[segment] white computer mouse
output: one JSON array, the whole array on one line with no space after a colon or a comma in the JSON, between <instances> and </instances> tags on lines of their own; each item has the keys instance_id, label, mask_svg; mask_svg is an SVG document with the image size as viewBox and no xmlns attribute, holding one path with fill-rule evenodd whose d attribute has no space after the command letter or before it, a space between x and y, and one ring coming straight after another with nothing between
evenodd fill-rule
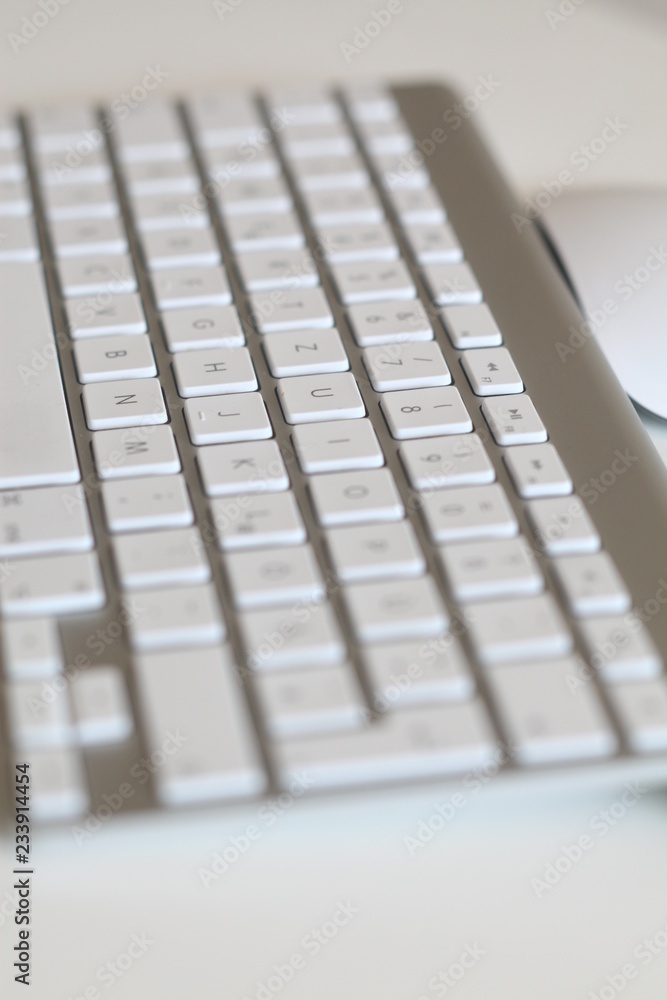
<instances>
[{"instance_id":1,"label":"white computer mouse","mask_svg":"<svg viewBox=\"0 0 667 1000\"><path fill-rule=\"evenodd\" d=\"M541 221L575 291L588 322L582 331L573 330L563 350L565 360L569 348L577 349L591 333L596 336L623 387L634 402L655 415L667 420L667 191L612 190L565 192L548 206L541 217Z\"/></svg>"}]
</instances>

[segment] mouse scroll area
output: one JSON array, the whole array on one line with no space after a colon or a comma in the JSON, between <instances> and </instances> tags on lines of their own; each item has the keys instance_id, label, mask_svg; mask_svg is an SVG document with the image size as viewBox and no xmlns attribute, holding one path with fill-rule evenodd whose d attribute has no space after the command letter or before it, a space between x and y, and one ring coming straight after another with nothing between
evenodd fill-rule
<instances>
[{"instance_id":1,"label":"mouse scroll area","mask_svg":"<svg viewBox=\"0 0 667 1000\"><path fill-rule=\"evenodd\" d=\"M579 330L573 329L561 352L563 364L592 336L596 337L616 375L630 397L640 408L661 419L667 419L667 191L613 190L595 190L564 192L549 205L540 217L540 222L586 318Z\"/></svg>"}]
</instances>

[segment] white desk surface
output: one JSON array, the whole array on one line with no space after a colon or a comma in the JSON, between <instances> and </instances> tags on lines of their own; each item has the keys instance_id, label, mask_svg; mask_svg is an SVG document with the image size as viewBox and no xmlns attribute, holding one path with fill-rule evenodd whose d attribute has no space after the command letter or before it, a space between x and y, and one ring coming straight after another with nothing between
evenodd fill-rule
<instances>
[{"instance_id":1,"label":"white desk surface","mask_svg":"<svg viewBox=\"0 0 667 1000\"><path fill-rule=\"evenodd\" d=\"M645 794L607 834L593 833L593 848L541 899L530 884L617 798L617 793L565 793L504 798L492 791L476 797L413 859L402 838L432 813L437 793L425 788L407 795L377 794L294 807L209 889L202 888L196 871L252 820L245 813L218 811L106 827L78 848L67 830L40 833L36 840L34 983L30 994L10 986L9 951L16 938L2 907L9 864L3 859L0 899L0 950L3 995L55 1000L83 997L88 986L117 1000L285 996L285 1000L415 1000L447 995L469 1000L570 1000L616 996L607 980L632 961L638 974L620 991L627 1000L657 1000L665 995L667 948L646 961L634 954L645 938L667 941L666 795ZM567 166L573 150L597 137L607 116L619 116L629 127L577 183L664 185L667 173L664 96L667 91L667 16L625 3L579 0L572 14L551 28L545 13L561 1L403 0L403 9L377 37L347 65L340 49L385 1L229 0L220 19L209 1L72 0L15 55L8 37L38 5L5 0L0 16L4 54L0 77L3 104L20 105L121 95L152 66L168 72L164 93L303 78L361 76L448 77L466 94L481 76L491 75L502 84L478 112L480 124L519 193L526 195ZM358 912L316 956L301 941L348 900ZM135 933L155 942L119 979L96 981L96 970L123 953ZM455 964L466 944L485 952L459 982L428 985L431 977ZM258 986L297 951L306 962L288 984L268 995ZM658 428L663 454L667 455L667 434Z\"/></svg>"}]
</instances>

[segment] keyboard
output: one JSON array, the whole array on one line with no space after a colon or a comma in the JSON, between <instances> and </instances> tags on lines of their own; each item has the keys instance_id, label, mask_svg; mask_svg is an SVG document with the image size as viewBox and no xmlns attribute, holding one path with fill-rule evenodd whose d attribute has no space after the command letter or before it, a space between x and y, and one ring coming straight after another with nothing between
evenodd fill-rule
<instances>
[{"instance_id":1,"label":"keyboard","mask_svg":"<svg viewBox=\"0 0 667 1000\"><path fill-rule=\"evenodd\" d=\"M80 107L40 110L0 120L0 357L0 610L2 617L2 781L13 796L15 764L29 764L31 815L36 821L96 821L122 812L425 781L456 787L476 774L499 781L585 776L593 782L667 778L666 475L630 405L593 342L534 224L516 226L516 206L474 128L473 113L451 115L458 96L438 85L281 88L261 94L226 92L171 102L150 95L133 109Z\"/></svg>"}]
</instances>

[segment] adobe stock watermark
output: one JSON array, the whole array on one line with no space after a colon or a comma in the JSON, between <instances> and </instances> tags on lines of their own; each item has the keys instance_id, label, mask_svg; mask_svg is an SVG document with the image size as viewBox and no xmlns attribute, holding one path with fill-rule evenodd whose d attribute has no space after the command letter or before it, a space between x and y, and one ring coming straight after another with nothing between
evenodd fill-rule
<instances>
[{"instance_id":1,"label":"adobe stock watermark","mask_svg":"<svg viewBox=\"0 0 667 1000\"><path fill-rule=\"evenodd\" d=\"M667 263L667 250L662 244L657 247L651 246L645 259L631 271L626 271L613 285L614 296L608 297L596 308L584 312L585 318L578 327L570 325L569 330L570 335L566 343L559 341L554 346L560 360L564 363L602 329L611 317L617 314L622 306L628 302L650 282L654 274L661 270Z\"/></svg>"},{"instance_id":2,"label":"adobe stock watermark","mask_svg":"<svg viewBox=\"0 0 667 1000\"><path fill-rule=\"evenodd\" d=\"M588 662L581 657L576 657L576 669L565 674L565 682L571 694L575 694L579 688L586 684L598 673L609 667L624 649L635 641L634 637L641 633L647 624L667 606L667 580L660 578L654 597L650 597L641 605L635 604L629 613L624 615L620 623L612 627L604 639L595 643L593 649L588 653Z\"/></svg>"},{"instance_id":3,"label":"adobe stock watermark","mask_svg":"<svg viewBox=\"0 0 667 1000\"><path fill-rule=\"evenodd\" d=\"M208 867L199 867L198 876L204 888L208 889L236 864L267 831L273 828L278 821L314 783L314 779L304 772L294 776L290 782L288 789L276 796L268 799L257 809L256 822L249 824L239 833L227 838L227 843L218 851L214 852Z\"/></svg>"},{"instance_id":4,"label":"adobe stock watermark","mask_svg":"<svg viewBox=\"0 0 667 1000\"><path fill-rule=\"evenodd\" d=\"M496 747L492 755L486 763L469 771L461 781L461 790L454 791L449 798L436 804L429 816L419 821L413 833L403 836L403 843L409 855L413 857L427 846L468 805L470 801L481 793L499 772L515 755L519 747L511 743L500 743Z\"/></svg>"},{"instance_id":5,"label":"adobe stock watermark","mask_svg":"<svg viewBox=\"0 0 667 1000\"><path fill-rule=\"evenodd\" d=\"M578 175L583 174L631 127L617 116L606 118L600 133L587 143L581 145L570 154L568 162L570 166L560 171L555 178L542 182L541 188L533 197L525 200L522 207L522 212L513 212L511 217L516 229L520 233L529 226L569 187L574 183Z\"/></svg>"},{"instance_id":6,"label":"adobe stock watermark","mask_svg":"<svg viewBox=\"0 0 667 1000\"><path fill-rule=\"evenodd\" d=\"M340 41L340 50L345 62L349 65L353 59L367 49L370 44L406 10L406 4L401 0L388 0L385 7L372 10L366 22L354 26L351 42ZM408 0L408 5L413 1Z\"/></svg>"},{"instance_id":7,"label":"adobe stock watermark","mask_svg":"<svg viewBox=\"0 0 667 1000\"><path fill-rule=\"evenodd\" d=\"M97 969L95 975L95 983L91 984L75 994L70 994L66 1000L101 1000L104 994L97 984L108 990L127 974L130 969L142 958L156 942L149 938L147 932L143 931L132 935L123 951Z\"/></svg>"},{"instance_id":8,"label":"adobe stock watermark","mask_svg":"<svg viewBox=\"0 0 667 1000\"><path fill-rule=\"evenodd\" d=\"M448 996L455 987L464 979L471 969L475 968L488 952L475 942L466 944L456 960L445 969L440 970L428 980L426 992L419 995L415 1000L431 1000Z\"/></svg>"},{"instance_id":9,"label":"adobe stock watermark","mask_svg":"<svg viewBox=\"0 0 667 1000\"><path fill-rule=\"evenodd\" d=\"M621 822L648 791L638 782L626 783L622 794L606 808L598 810L590 819L587 825L588 829L573 842L562 846L559 854L545 865L540 875L531 878L530 885L538 899L551 892L562 880L570 872L587 856L604 837Z\"/></svg>"},{"instance_id":10,"label":"adobe stock watermark","mask_svg":"<svg viewBox=\"0 0 667 1000\"><path fill-rule=\"evenodd\" d=\"M335 909L322 924L312 927L301 939L299 947L285 961L274 964L266 978L256 981L254 992L244 994L241 1000L270 1000L284 989L294 978L296 974L306 968L309 960L319 955L360 912L358 907L349 899L345 901L338 901Z\"/></svg>"},{"instance_id":11,"label":"adobe stock watermark","mask_svg":"<svg viewBox=\"0 0 667 1000\"><path fill-rule=\"evenodd\" d=\"M627 961L617 972L606 975L604 984L596 990L589 990L588 1000L613 1000L623 992L630 983L638 978L642 970L653 963L655 959L662 956L667 949L667 923L649 936L645 937L634 948L632 954L634 961Z\"/></svg>"},{"instance_id":12,"label":"adobe stock watermark","mask_svg":"<svg viewBox=\"0 0 667 1000\"><path fill-rule=\"evenodd\" d=\"M142 757L131 766L127 781L121 782L117 789L101 795L101 802L94 811L89 811L81 822L70 827L70 831L75 842L79 846L86 842L106 824L125 804L136 795L137 789L147 784L154 775L186 744L190 741L190 735L177 731L167 731L159 747L154 748L147 757Z\"/></svg>"},{"instance_id":13,"label":"adobe stock watermark","mask_svg":"<svg viewBox=\"0 0 667 1000\"><path fill-rule=\"evenodd\" d=\"M7 33L7 39L15 55L41 32L59 13L63 7L68 5L71 0L39 0L32 14L24 16L18 31Z\"/></svg>"},{"instance_id":14,"label":"adobe stock watermark","mask_svg":"<svg viewBox=\"0 0 667 1000\"><path fill-rule=\"evenodd\" d=\"M385 171L384 180L389 187L399 187L412 175L423 167L425 160L435 152L437 148L447 141L450 133L456 131L494 94L499 90L502 84L490 74L479 76L475 87L466 95L443 113L442 120L445 128L435 127L428 136L416 140L414 150L399 158L395 170Z\"/></svg>"},{"instance_id":15,"label":"adobe stock watermark","mask_svg":"<svg viewBox=\"0 0 667 1000\"><path fill-rule=\"evenodd\" d=\"M556 8L550 8L545 11L545 17L552 31L554 31L576 13L587 0L562 0Z\"/></svg>"}]
</instances>

